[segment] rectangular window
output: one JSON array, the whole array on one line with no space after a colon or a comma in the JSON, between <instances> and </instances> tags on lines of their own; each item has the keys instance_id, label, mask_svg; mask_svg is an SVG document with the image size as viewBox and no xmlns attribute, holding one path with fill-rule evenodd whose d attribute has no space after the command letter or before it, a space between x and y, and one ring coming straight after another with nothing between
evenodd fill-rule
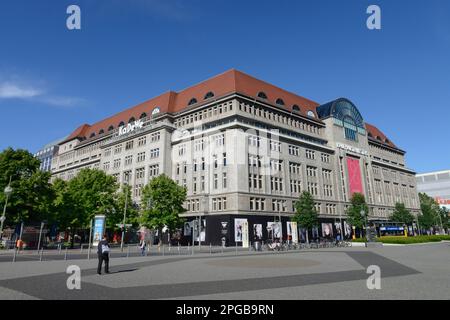
<instances>
[{"instance_id":1,"label":"rectangular window","mask_svg":"<svg viewBox=\"0 0 450 320\"><path fill-rule=\"evenodd\" d=\"M159 148L155 148L157 149L151 149L150 152L150 158L155 158L159 157Z\"/></svg>"},{"instance_id":2,"label":"rectangular window","mask_svg":"<svg viewBox=\"0 0 450 320\"><path fill-rule=\"evenodd\" d=\"M223 189L226 189L227 187L227 173L223 173L222 176L222 185Z\"/></svg>"},{"instance_id":3,"label":"rectangular window","mask_svg":"<svg viewBox=\"0 0 450 320\"><path fill-rule=\"evenodd\" d=\"M126 142L125 149L126 150L131 150L133 148L134 142L133 140Z\"/></svg>"},{"instance_id":4,"label":"rectangular window","mask_svg":"<svg viewBox=\"0 0 450 320\"><path fill-rule=\"evenodd\" d=\"M142 153L138 153L137 158L137 162L141 162L145 161L145 152L140 152Z\"/></svg>"},{"instance_id":5,"label":"rectangular window","mask_svg":"<svg viewBox=\"0 0 450 320\"><path fill-rule=\"evenodd\" d=\"M133 156L131 155L127 156L125 158L125 166L128 166L132 164L133 160Z\"/></svg>"},{"instance_id":6,"label":"rectangular window","mask_svg":"<svg viewBox=\"0 0 450 320\"><path fill-rule=\"evenodd\" d=\"M152 133L151 136L151 142L155 142L160 140L160 132L154 132L156 133Z\"/></svg>"},{"instance_id":7,"label":"rectangular window","mask_svg":"<svg viewBox=\"0 0 450 320\"><path fill-rule=\"evenodd\" d=\"M146 145L147 137L145 136L138 138L138 145L139 147L142 146Z\"/></svg>"}]
</instances>

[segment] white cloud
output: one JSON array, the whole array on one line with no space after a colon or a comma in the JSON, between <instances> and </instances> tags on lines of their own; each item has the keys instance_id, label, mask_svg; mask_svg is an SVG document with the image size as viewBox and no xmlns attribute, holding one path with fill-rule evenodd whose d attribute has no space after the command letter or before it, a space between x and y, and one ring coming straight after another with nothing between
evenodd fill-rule
<instances>
[{"instance_id":1,"label":"white cloud","mask_svg":"<svg viewBox=\"0 0 450 320\"><path fill-rule=\"evenodd\" d=\"M0 98L5 98L3 99L12 98L17 98L22 99L35 97L40 95L43 93L39 90L31 87L25 87L15 84L7 82L3 83L0 83Z\"/></svg>"},{"instance_id":2,"label":"white cloud","mask_svg":"<svg viewBox=\"0 0 450 320\"><path fill-rule=\"evenodd\" d=\"M43 89L32 85L25 85L22 83L11 81L0 82L0 100L11 99L17 99L26 101L31 102L35 102L45 104L50 106L67 108L68 107L78 106L86 102L84 99L76 97L65 96L61 96L48 93Z\"/></svg>"}]
</instances>

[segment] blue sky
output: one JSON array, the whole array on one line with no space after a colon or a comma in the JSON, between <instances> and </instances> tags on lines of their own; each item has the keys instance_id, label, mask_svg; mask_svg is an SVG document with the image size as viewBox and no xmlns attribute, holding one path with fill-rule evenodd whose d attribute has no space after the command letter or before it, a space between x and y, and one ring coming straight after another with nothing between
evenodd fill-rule
<instances>
[{"instance_id":1,"label":"blue sky","mask_svg":"<svg viewBox=\"0 0 450 320\"><path fill-rule=\"evenodd\" d=\"M340 97L347 97L357 105L366 121L376 125L398 146L407 151L407 165L418 172L450 169L450 149L444 146L449 142L450 98L450 1L312 0L307 1L241 0L101 0L41 1L5 0L0 3L0 105L2 133L0 137L0 149L10 146L35 152L46 143L66 135L83 123L92 123L169 90L180 90L231 68L235 68L321 103ZM71 4L80 5L82 14L82 31L69 31L66 27L66 8ZM371 31L366 28L366 9L372 3L381 7L382 30Z\"/></svg>"}]
</instances>

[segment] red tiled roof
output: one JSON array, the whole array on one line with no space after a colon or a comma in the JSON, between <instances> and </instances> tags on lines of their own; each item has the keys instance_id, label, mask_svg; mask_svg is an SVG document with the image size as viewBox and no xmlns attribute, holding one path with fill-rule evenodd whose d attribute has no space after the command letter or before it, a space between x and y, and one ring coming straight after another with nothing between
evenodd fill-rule
<instances>
[{"instance_id":1,"label":"red tiled roof","mask_svg":"<svg viewBox=\"0 0 450 320\"><path fill-rule=\"evenodd\" d=\"M278 98L281 98L284 102L284 108L292 112L292 106L297 104L300 108L300 114L306 116L308 111L312 111L316 116L315 120L319 121L316 111L316 108L319 104L313 101L297 95L255 78L237 70L232 69L191 87L177 92L170 91L114 115L98 122L92 125L84 124L71 133L65 141L83 137L89 138L93 132L97 136L102 128L106 134L110 126L117 128L120 122L128 123L131 118L139 119L142 113L150 114L154 108L159 107L161 113L169 112L174 113L179 112L187 108L190 100L194 98L200 103L204 101L205 94L209 92L214 92L214 98L222 97L234 93L240 93L255 99L260 91L264 92L267 97L267 102L275 105Z\"/></svg>"},{"instance_id":2,"label":"red tiled roof","mask_svg":"<svg viewBox=\"0 0 450 320\"><path fill-rule=\"evenodd\" d=\"M378 128L370 124L366 123L365 123L368 134L369 134L369 138L371 138L376 141L385 145L387 145L393 148L398 149L394 143L387 138L385 134L381 132Z\"/></svg>"}]
</instances>

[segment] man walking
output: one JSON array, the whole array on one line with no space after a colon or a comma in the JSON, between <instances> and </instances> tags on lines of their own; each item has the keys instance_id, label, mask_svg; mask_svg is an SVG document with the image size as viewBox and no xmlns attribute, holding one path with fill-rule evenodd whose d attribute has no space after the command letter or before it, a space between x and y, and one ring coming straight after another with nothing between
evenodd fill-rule
<instances>
[{"instance_id":1,"label":"man walking","mask_svg":"<svg viewBox=\"0 0 450 320\"><path fill-rule=\"evenodd\" d=\"M97 272L100 276L101 274L101 270L103 262L104 260L105 264L105 273L109 273L109 254L110 250L106 235L104 235L102 239L98 244L98 252L97 250L98 258L98 265Z\"/></svg>"}]
</instances>

